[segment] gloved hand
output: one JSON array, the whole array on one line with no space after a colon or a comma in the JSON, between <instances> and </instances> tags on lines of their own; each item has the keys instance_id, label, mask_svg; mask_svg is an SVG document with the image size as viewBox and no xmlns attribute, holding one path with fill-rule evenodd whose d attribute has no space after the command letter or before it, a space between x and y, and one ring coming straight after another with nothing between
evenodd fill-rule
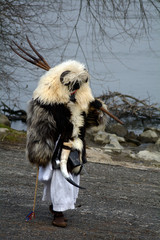
<instances>
[{"instance_id":1,"label":"gloved hand","mask_svg":"<svg viewBox=\"0 0 160 240\"><path fill-rule=\"evenodd\" d=\"M96 108L96 109L100 109L102 106L102 104L100 100L95 99L95 100L90 103L90 106Z\"/></svg>"}]
</instances>

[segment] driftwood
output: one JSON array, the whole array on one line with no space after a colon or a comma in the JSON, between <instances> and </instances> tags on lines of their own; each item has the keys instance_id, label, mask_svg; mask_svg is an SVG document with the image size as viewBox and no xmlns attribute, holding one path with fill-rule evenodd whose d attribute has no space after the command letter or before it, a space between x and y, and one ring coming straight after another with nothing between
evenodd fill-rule
<instances>
[{"instance_id":1,"label":"driftwood","mask_svg":"<svg viewBox=\"0 0 160 240\"><path fill-rule=\"evenodd\" d=\"M10 121L15 121L20 120L24 122L26 122L27 116L27 115L26 111L22 110L14 110L12 109L3 102L1 102L1 111L7 116Z\"/></svg>"},{"instance_id":2,"label":"driftwood","mask_svg":"<svg viewBox=\"0 0 160 240\"><path fill-rule=\"evenodd\" d=\"M149 99L145 99L141 100L132 96L126 94L122 94L118 92L113 92L109 91L108 94L105 94L99 97L107 104L109 110L119 118L124 118L133 117L137 119L138 120L151 120L160 121L160 108L159 108L157 103L153 104L150 104Z\"/></svg>"}]
</instances>

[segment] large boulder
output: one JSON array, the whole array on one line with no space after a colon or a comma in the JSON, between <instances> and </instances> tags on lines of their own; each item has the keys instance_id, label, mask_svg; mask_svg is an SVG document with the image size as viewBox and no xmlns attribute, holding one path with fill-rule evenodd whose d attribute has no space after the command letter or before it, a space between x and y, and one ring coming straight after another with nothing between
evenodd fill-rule
<instances>
[{"instance_id":1,"label":"large boulder","mask_svg":"<svg viewBox=\"0 0 160 240\"><path fill-rule=\"evenodd\" d=\"M126 128L122 125L118 123L114 123L116 124L112 124L108 126L107 126L106 130L107 132L115 134L121 137L125 137L126 136L128 132Z\"/></svg>"},{"instance_id":2,"label":"large boulder","mask_svg":"<svg viewBox=\"0 0 160 240\"><path fill-rule=\"evenodd\" d=\"M139 158L150 161L155 161L160 162L160 153L158 152L151 152L147 150L142 150L144 151L140 151L140 152L136 154L138 158Z\"/></svg>"},{"instance_id":3,"label":"large boulder","mask_svg":"<svg viewBox=\"0 0 160 240\"><path fill-rule=\"evenodd\" d=\"M11 125L10 121L9 120L5 115L1 114L0 115L0 124L2 124L10 127Z\"/></svg>"},{"instance_id":4,"label":"large boulder","mask_svg":"<svg viewBox=\"0 0 160 240\"><path fill-rule=\"evenodd\" d=\"M152 130L147 130L145 131L139 135L140 142L141 141L144 143L154 143L158 140L158 136L156 132Z\"/></svg>"},{"instance_id":5,"label":"large boulder","mask_svg":"<svg viewBox=\"0 0 160 240\"><path fill-rule=\"evenodd\" d=\"M160 137L160 128L150 127L146 127L145 129L144 127L144 132L150 130L151 130L155 132L157 132L155 133L159 136L157 137Z\"/></svg>"}]
</instances>

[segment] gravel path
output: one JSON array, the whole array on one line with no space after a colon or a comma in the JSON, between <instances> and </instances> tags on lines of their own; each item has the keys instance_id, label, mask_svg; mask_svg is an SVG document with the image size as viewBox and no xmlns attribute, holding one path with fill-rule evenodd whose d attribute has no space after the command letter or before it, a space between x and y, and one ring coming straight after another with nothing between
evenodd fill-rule
<instances>
[{"instance_id":1,"label":"gravel path","mask_svg":"<svg viewBox=\"0 0 160 240\"><path fill-rule=\"evenodd\" d=\"M65 216L69 219L67 228L63 229L52 226L52 217L48 210L48 205L41 201L43 185L39 183L38 188L36 206L36 219L25 223L25 216L32 210L34 194L34 190L36 177L36 169L31 166L25 159L24 154L24 150L20 149L5 149L1 146L0 151L0 161L1 165L0 172L0 188L1 192L0 203L1 222L0 239L4 240L25 239L37 239L35 240L54 239L62 240L69 239L87 239L91 239L142 240L160 240L160 169L146 168L148 169L136 169L130 167L98 163L87 163L81 177L81 185L87 188L80 191L76 209L67 211Z\"/></svg>"}]
</instances>

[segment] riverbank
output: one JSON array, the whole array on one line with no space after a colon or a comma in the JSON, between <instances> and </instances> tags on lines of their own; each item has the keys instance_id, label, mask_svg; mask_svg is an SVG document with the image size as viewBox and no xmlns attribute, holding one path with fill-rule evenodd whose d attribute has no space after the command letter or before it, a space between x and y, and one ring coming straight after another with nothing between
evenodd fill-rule
<instances>
[{"instance_id":1,"label":"riverbank","mask_svg":"<svg viewBox=\"0 0 160 240\"><path fill-rule=\"evenodd\" d=\"M86 132L86 136L87 152L87 157L91 163L92 162L128 167L138 169L144 169L151 168L155 169L160 168L160 129L156 128L146 128L143 133L139 135L139 136L132 132L128 132L128 131L125 127L118 124L113 124L110 129L108 127L108 132L102 129L94 128ZM18 131L2 124L0 124L0 147L7 149L18 149L25 150L26 140L26 131Z\"/></svg>"}]
</instances>

